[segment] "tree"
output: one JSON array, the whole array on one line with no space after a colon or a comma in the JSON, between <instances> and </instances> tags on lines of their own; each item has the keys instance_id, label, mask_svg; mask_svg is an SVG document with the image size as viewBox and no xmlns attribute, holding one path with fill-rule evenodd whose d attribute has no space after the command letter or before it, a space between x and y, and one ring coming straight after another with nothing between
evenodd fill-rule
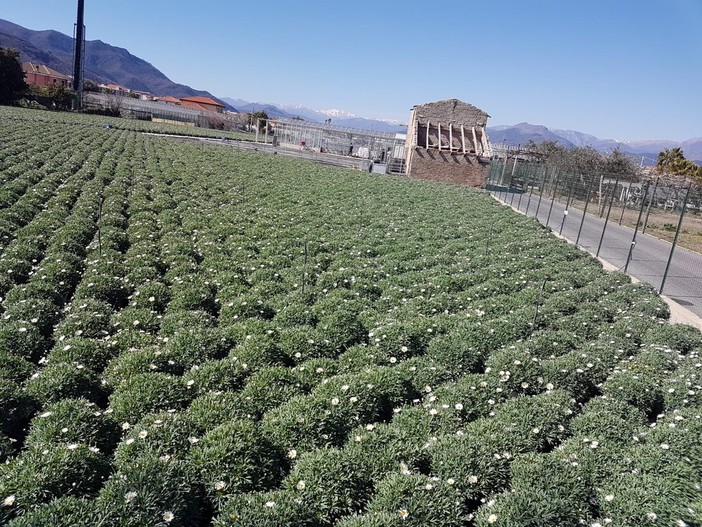
<instances>
[{"instance_id":1,"label":"tree","mask_svg":"<svg viewBox=\"0 0 702 527\"><path fill-rule=\"evenodd\" d=\"M260 110L254 113L251 113L249 118L250 128L254 130L257 122L258 124L259 132L264 132L266 121L270 118L265 111Z\"/></svg>"},{"instance_id":2,"label":"tree","mask_svg":"<svg viewBox=\"0 0 702 527\"><path fill-rule=\"evenodd\" d=\"M656 170L662 174L682 176L694 180L698 182L702 182L702 168L690 160L686 159L681 148L677 147L672 149L665 149L657 155L657 159Z\"/></svg>"},{"instance_id":3,"label":"tree","mask_svg":"<svg viewBox=\"0 0 702 527\"><path fill-rule=\"evenodd\" d=\"M24 72L21 64L19 60L19 52L8 48L0 48L0 104L10 104L20 99L26 91L28 87L24 79Z\"/></svg>"}]
</instances>

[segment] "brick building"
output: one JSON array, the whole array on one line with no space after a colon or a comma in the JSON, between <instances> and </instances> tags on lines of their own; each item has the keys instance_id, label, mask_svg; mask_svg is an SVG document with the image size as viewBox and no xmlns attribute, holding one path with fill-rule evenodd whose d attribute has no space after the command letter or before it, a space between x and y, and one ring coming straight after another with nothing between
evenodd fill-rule
<instances>
[{"instance_id":1,"label":"brick building","mask_svg":"<svg viewBox=\"0 0 702 527\"><path fill-rule=\"evenodd\" d=\"M478 187L485 184L488 172L491 149L485 129L489 115L482 110L470 104L454 99L414 106L411 111L406 144L407 174L414 178L435 180Z\"/></svg>"},{"instance_id":2,"label":"brick building","mask_svg":"<svg viewBox=\"0 0 702 527\"><path fill-rule=\"evenodd\" d=\"M57 84L69 88L72 78L44 65L30 62L26 62L21 65L25 74L25 79L28 84L40 86L52 85Z\"/></svg>"}]
</instances>

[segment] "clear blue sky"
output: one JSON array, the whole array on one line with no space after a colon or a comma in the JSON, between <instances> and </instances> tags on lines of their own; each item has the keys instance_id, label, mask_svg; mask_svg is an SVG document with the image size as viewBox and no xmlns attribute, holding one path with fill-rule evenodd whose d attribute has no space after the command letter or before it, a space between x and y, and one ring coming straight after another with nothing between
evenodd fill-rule
<instances>
[{"instance_id":1,"label":"clear blue sky","mask_svg":"<svg viewBox=\"0 0 702 527\"><path fill-rule=\"evenodd\" d=\"M181 1L177 0L86 0L87 38L122 47L153 64L174 81L209 91L218 97L242 98L248 101L303 105L317 109L341 108L362 116L407 121L412 105L455 97L480 107L492 115L489 124L515 124L522 121L622 140L661 139L683 140L702 136L702 0L456 0L452 2L420 0L338 2L334 0L270 0L261 2L222 0ZM34 30L53 29L72 35L77 0L0 0L0 17Z\"/></svg>"}]
</instances>

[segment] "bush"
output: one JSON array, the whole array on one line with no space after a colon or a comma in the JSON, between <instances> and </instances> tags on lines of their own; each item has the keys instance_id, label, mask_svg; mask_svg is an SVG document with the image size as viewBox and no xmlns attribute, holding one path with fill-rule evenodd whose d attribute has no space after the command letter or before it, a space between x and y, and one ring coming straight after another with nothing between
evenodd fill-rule
<instances>
[{"instance_id":1,"label":"bush","mask_svg":"<svg viewBox=\"0 0 702 527\"><path fill-rule=\"evenodd\" d=\"M605 395L613 399L622 401L632 405L637 408L649 417L655 416L662 411L664 398L663 393L658 381L640 374L635 374L619 370L615 370L601 386L601 392Z\"/></svg>"},{"instance_id":2,"label":"bush","mask_svg":"<svg viewBox=\"0 0 702 527\"><path fill-rule=\"evenodd\" d=\"M142 458L150 458L155 456L165 461L172 460L185 461L192 444L199 440L197 428L186 415L181 412L162 412L147 414L135 424L125 425L126 433L117 447L114 458L114 463L118 470L130 464L138 463Z\"/></svg>"},{"instance_id":3,"label":"bush","mask_svg":"<svg viewBox=\"0 0 702 527\"><path fill-rule=\"evenodd\" d=\"M130 298L130 306L152 310L162 314L165 311L171 299L171 293L169 287L158 281L149 281L138 286Z\"/></svg>"},{"instance_id":4,"label":"bush","mask_svg":"<svg viewBox=\"0 0 702 527\"><path fill-rule=\"evenodd\" d=\"M154 413L171 409L177 410L185 407L192 398L192 393L181 378L163 373L140 373L132 376L119 385L109 397L110 407L113 411L113 416L117 422L125 422L134 423L149 413Z\"/></svg>"},{"instance_id":5,"label":"bush","mask_svg":"<svg viewBox=\"0 0 702 527\"><path fill-rule=\"evenodd\" d=\"M486 362L485 377L491 379L505 391L513 395L532 395L542 390L541 383L543 373L540 359L531 355L527 350L510 348L497 351L491 354Z\"/></svg>"},{"instance_id":6,"label":"bush","mask_svg":"<svg viewBox=\"0 0 702 527\"><path fill-rule=\"evenodd\" d=\"M107 274L103 274L96 270L92 273L86 272L81 282L76 288L74 295L74 302L89 299L101 301L106 303L115 308L122 308L127 304L129 292L122 277Z\"/></svg>"},{"instance_id":7,"label":"bush","mask_svg":"<svg viewBox=\"0 0 702 527\"><path fill-rule=\"evenodd\" d=\"M415 474L407 475L398 473L389 476L380 482L377 486L375 495L367 506L370 513L383 512L394 515L401 520L403 525L412 525L420 527L435 526L448 527L465 525L465 521L468 511L452 482L443 481L425 475Z\"/></svg>"},{"instance_id":8,"label":"bush","mask_svg":"<svg viewBox=\"0 0 702 527\"><path fill-rule=\"evenodd\" d=\"M218 360L211 360L195 366L184 374L184 380L189 387L197 394L202 394L211 391L236 391L242 388L246 379L254 372L247 363L231 358L225 358Z\"/></svg>"},{"instance_id":9,"label":"bush","mask_svg":"<svg viewBox=\"0 0 702 527\"><path fill-rule=\"evenodd\" d=\"M333 313L322 316L317 323L316 328L324 340L329 342L332 349L342 351L354 345L358 344L365 343L368 337L368 332L358 317L353 313L342 309Z\"/></svg>"},{"instance_id":10,"label":"bush","mask_svg":"<svg viewBox=\"0 0 702 527\"><path fill-rule=\"evenodd\" d=\"M26 384L27 394L43 404L58 402L67 398L85 398L99 405L104 405L106 395L96 374L83 366L69 363L57 363L48 365L32 375Z\"/></svg>"},{"instance_id":11,"label":"bush","mask_svg":"<svg viewBox=\"0 0 702 527\"><path fill-rule=\"evenodd\" d=\"M290 362L298 363L315 358L336 358L337 352L332 346L330 342L325 340L323 336L316 328L309 326L295 326L284 328L280 331L279 340L278 339L280 349L288 358Z\"/></svg>"},{"instance_id":12,"label":"bush","mask_svg":"<svg viewBox=\"0 0 702 527\"><path fill-rule=\"evenodd\" d=\"M194 328L214 328L217 324L217 319L212 315L204 311L189 311L169 311L164 314L161 320L160 331L160 335L166 337L170 337L178 333Z\"/></svg>"},{"instance_id":13,"label":"bush","mask_svg":"<svg viewBox=\"0 0 702 527\"><path fill-rule=\"evenodd\" d=\"M42 527L46 526L59 527L93 527L95 523L96 511L92 501L74 496L63 496L52 500L48 503L37 506L21 516L15 518L8 523L7 527Z\"/></svg>"},{"instance_id":14,"label":"bush","mask_svg":"<svg viewBox=\"0 0 702 527\"><path fill-rule=\"evenodd\" d=\"M269 320L273 319L276 312L253 292L248 292L231 299L222 299L220 318L223 324L229 324L243 319L252 318L260 318L264 320Z\"/></svg>"},{"instance_id":15,"label":"bush","mask_svg":"<svg viewBox=\"0 0 702 527\"><path fill-rule=\"evenodd\" d=\"M200 431L205 432L214 428L222 423L237 419L250 418L246 411L245 407L241 401L241 397L239 392L213 391L202 394L195 398L187 410L187 414L190 421L197 426Z\"/></svg>"},{"instance_id":16,"label":"bush","mask_svg":"<svg viewBox=\"0 0 702 527\"><path fill-rule=\"evenodd\" d=\"M278 484L287 469L284 456L274 448L257 428L253 421L245 420L235 420L224 423L209 431L191 449L189 459L199 476L201 482L215 509L219 509L226 497L235 494L252 491L271 490Z\"/></svg>"},{"instance_id":17,"label":"bush","mask_svg":"<svg viewBox=\"0 0 702 527\"><path fill-rule=\"evenodd\" d=\"M380 512L376 513L365 513L361 515L357 515L347 516L343 518L336 523L336 527L400 527L403 523L403 515Z\"/></svg>"},{"instance_id":18,"label":"bush","mask_svg":"<svg viewBox=\"0 0 702 527\"><path fill-rule=\"evenodd\" d=\"M2 317L4 319L33 325L46 337L50 337L52 333L54 324L56 323L59 317L59 311L55 303L45 298L30 298L13 303L7 306Z\"/></svg>"},{"instance_id":19,"label":"bush","mask_svg":"<svg viewBox=\"0 0 702 527\"><path fill-rule=\"evenodd\" d=\"M0 507L0 521L5 522L13 516L26 513L38 505L48 503L54 499L64 496L87 496L96 493L111 470L108 458L83 444L68 444L45 446L24 451L6 465L0 465L0 496L14 496L14 503L9 507Z\"/></svg>"},{"instance_id":20,"label":"bush","mask_svg":"<svg viewBox=\"0 0 702 527\"><path fill-rule=\"evenodd\" d=\"M326 378L336 375L338 372L338 364L336 360L320 358L318 359L311 359L300 364L292 368L293 373L295 374L301 387L305 391L310 391Z\"/></svg>"},{"instance_id":21,"label":"bush","mask_svg":"<svg viewBox=\"0 0 702 527\"><path fill-rule=\"evenodd\" d=\"M267 336L254 336L243 338L229 354L230 358L241 362L247 364L249 369L256 370L266 367L275 366L290 366L290 359L285 355L275 343L273 339Z\"/></svg>"},{"instance_id":22,"label":"bush","mask_svg":"<svg viewBox=\"0 0 702 527\"><path fill-rule=\"evenodd\" d=\"M112 475L101 490L96 501L96 506L100 512L105 525L118 525L122 527L142 527L146 525L164 525L184 527L200 525L204 518L204 498L195 477L184 463L176 460L162 460L155 455L147 455L121 467L117 472Z\"/></svg>"},{"instance_id":23,"label":"bush","mask_svg":"<svg viewBox=\"0 0 702 527\"><path fill-rule=\"evenodd\" d=\"M26 445L30 448L34 447L38 448L51 444L56 445L76 443L81 443L92 447L96 447L107 455L111 454L119 439L119 431L116 423L93 403L85 399L65 399L45 406L41 413L34 417L30 425L29 432L26 438Z\"/></svg>"},{"instance_id":24,"label":"bush","mask_svg":"<svg viewBox=\"0 0 702 527\"><path fill-rule=\"evenodd\" d=\"M12 354L35 362L39 360L48 348L49 342L47 339L36 326L25 322L0 320L0 352Z\"/></svg>"},{"instance_id":25,"label":"bush","mask_svg":"<svg viewBox=\"0 0 702 527\"><path fill-rule=\"evenodd\" d=\"M292 397L306 393L294 371L288 368L278 366L264 368L258 371L248 378L246 384L240 393L240 402L244 411L250 418L258 420L267 411L287 402Z\"/></svg>"},{"instance_id":26,"label":"bush","mask_svg":"<svg viewBox=\"0 0 702 527\"><path fill-rule=\"evenodd\" d=\"M427 357L433 359L436 364L444 367L454 372L456 377L472 373L477 373L483 370L486 355L484 350L471 346L470 341L459 332L454 332L434 338L429 344L427 352Z\"/></svg>"},{"instance_id":27,"label":"bush","mask_svg":"<svg viewBox=\"0 0 702 527\"><path fill-rule=\"evenodd\" d=\"M363 510L372 493L373 483L367 466L364 461L353 456L344 450L332 449L322 449L304 455L297 460L282 485L283 489L291 492L317 514L318 525L331 525L340 518Z\"/></svg>"},{"instance_id":28,"label":"bush","mask_svg":"<svg viewBox=\"0 0 702 527\"><path fill-rule=\"evenodd\" d=\"M214 518L213 527L278 527L282 526L309 527L321 527L318 513L308 504L301 501L295 492L283 490L278 491L236 494L229 496L218 514ZM223 496L227 491L226 487L221 490Z\"/></svg>"},{"instance_id":29,"label":"bush","mask_svg":"<svg viewBox=\"0 0 702 527\"><path fill-rule=\"evenodd\" d=\"M224 358L233 346L232 340L221 330L217 328L201 328L197 327L175 333L169 339L165 348L166 353L170 355L185 368L189 368L210 361Z\"/></svg>"},{"instance_id":30,"label":"bush","mask_svg":"<svg viewBox=\"0 0 702 527\"><path fill-rule=\"evenodd\" d=\"M79 337L62 340L56 343L47 356L47 360L49 364L60 363L73 363L82 365L96 373L101 373L116 353L116 349L107 342L103 340L84 338Z\"/></svg>"},{"instance_id":31,"label":"bush","mask_svg":"<svg viewBox=\"0 0 702 527\"><path fill-rule=\"evenodd\" d=\"M117 332L123 329L129 329L149 333L154 335L158 333L160 325L161 317L158 312L147 308L141 308L128 306L113 316L111 320L112 331Z\"/></svg>"},{"instance_id":32,"label":"bush","mask_svg":"<svg viewBox=\"0 0 702 527\"><path fill-rule=\"evenodd\" d=\"M169 310L178 311L204 311L213 315L217 315L217 306L215 300L215 287L198 277L179 282L174 283L171 290L172 298L168 308Z\"/></svg>"},{"instance_id":33,"label":"bush","mask_svg":"<svg viewBox=\"0 0 702 527\"><path fill-rule=\"evenodd\" d=\"M55 332L56 336L68 338L78 337L87 338L102 338L109 334L111 327L111 319L113 312L112 306L106 302L99 300L88 298L83 299L76 299L66 308L63 320L57 326Z\"/></svg>"},{"instance_id":34,"label":"bush","mask_svg":"<svg viewBox=\"0 0 702 527\"><path fill-rule=\"evenodd\" d=\"M570 424L570 429L575 436L581 436L602 442L629 444L632 436L648 422L644 412L622 400L609 397L596 397L584 405L580 413L574 417Z\"/></svg>"},{"instance_id":35,"label":"bush","mask_svg":"<svg viewBox=\"0 0 702 527\"><path fill-rule=\"evenodd\" d=\"M647 344L656 344L671 348L676 351L682 354L686 354L694 350L702 350L702 332L692 326L680 324L665 324L661 325L657 325L647 331L643 336L642 343Z\"/></svg>"},{"instance_id":36,"label":"bush","mask_svg":"<svg viewBox=\"0 0 702 527\"><path fill-rule=\"evenodd\" d=\"M586 524L590 525L587 516L579 513L577 506L566 498L554 491L545 491L537 488L528 490L521 489L509 492L504 492L498 495L486 505L480 508L475 515L475 525L481 527L496 525L508 527L532 527L577 525Z\"/></svg>"},{"instance_id":37,"label":"bush","mask_svg":"<svg viewBox=\"0 0 702 527\"><path fill-rule=\"evenodd\" d=\"M0 379L0 431L15 440L19 439L23 436L30 419L39 406L39 403L12 381Z\"/></svg>"},{"instance_id":38,"label":"bush","mask_svg":"<svg viewBox=\"0 0 702 527\"><path fill-rule=\"evenodd\" d=\"M0 350L0 380L6 380L15 383L21 383L36 371L36 366L22 357L11 353L5 350Z\"/></svg>"}]
</instances>

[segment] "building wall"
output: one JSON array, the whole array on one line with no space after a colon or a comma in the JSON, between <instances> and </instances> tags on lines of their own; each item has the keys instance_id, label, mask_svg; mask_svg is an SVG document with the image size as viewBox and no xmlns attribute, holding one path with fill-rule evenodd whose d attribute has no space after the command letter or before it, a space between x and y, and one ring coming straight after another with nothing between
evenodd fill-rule
<instances>
[{"instance_id":1,"label":"building wall","mask_svg":"<svg viewBox=\"0 0 702 527\"><path fill-rule=\"evenodd\" d=\"M59 79L52 77L48 75L35 73L25 73L25 79L27 83L33 85L42 86L54 84L58 84L62 85L67 88L69 82L63 79Z\"/></svg>"},{"instance_id":2,"label":"building wall","mask_svg":"<svg viewBox=\"0 0 702 527\"><path fill-rule=\"evenodd\" d=\"M472 187L481 187L486 183L489 170L489 164L480 162L475 155L464 154L433 149L428 150L417 146L411 153L411 166L409 176L418 179L424 179L471 186Z\"/></svg>"}]
</instances>

